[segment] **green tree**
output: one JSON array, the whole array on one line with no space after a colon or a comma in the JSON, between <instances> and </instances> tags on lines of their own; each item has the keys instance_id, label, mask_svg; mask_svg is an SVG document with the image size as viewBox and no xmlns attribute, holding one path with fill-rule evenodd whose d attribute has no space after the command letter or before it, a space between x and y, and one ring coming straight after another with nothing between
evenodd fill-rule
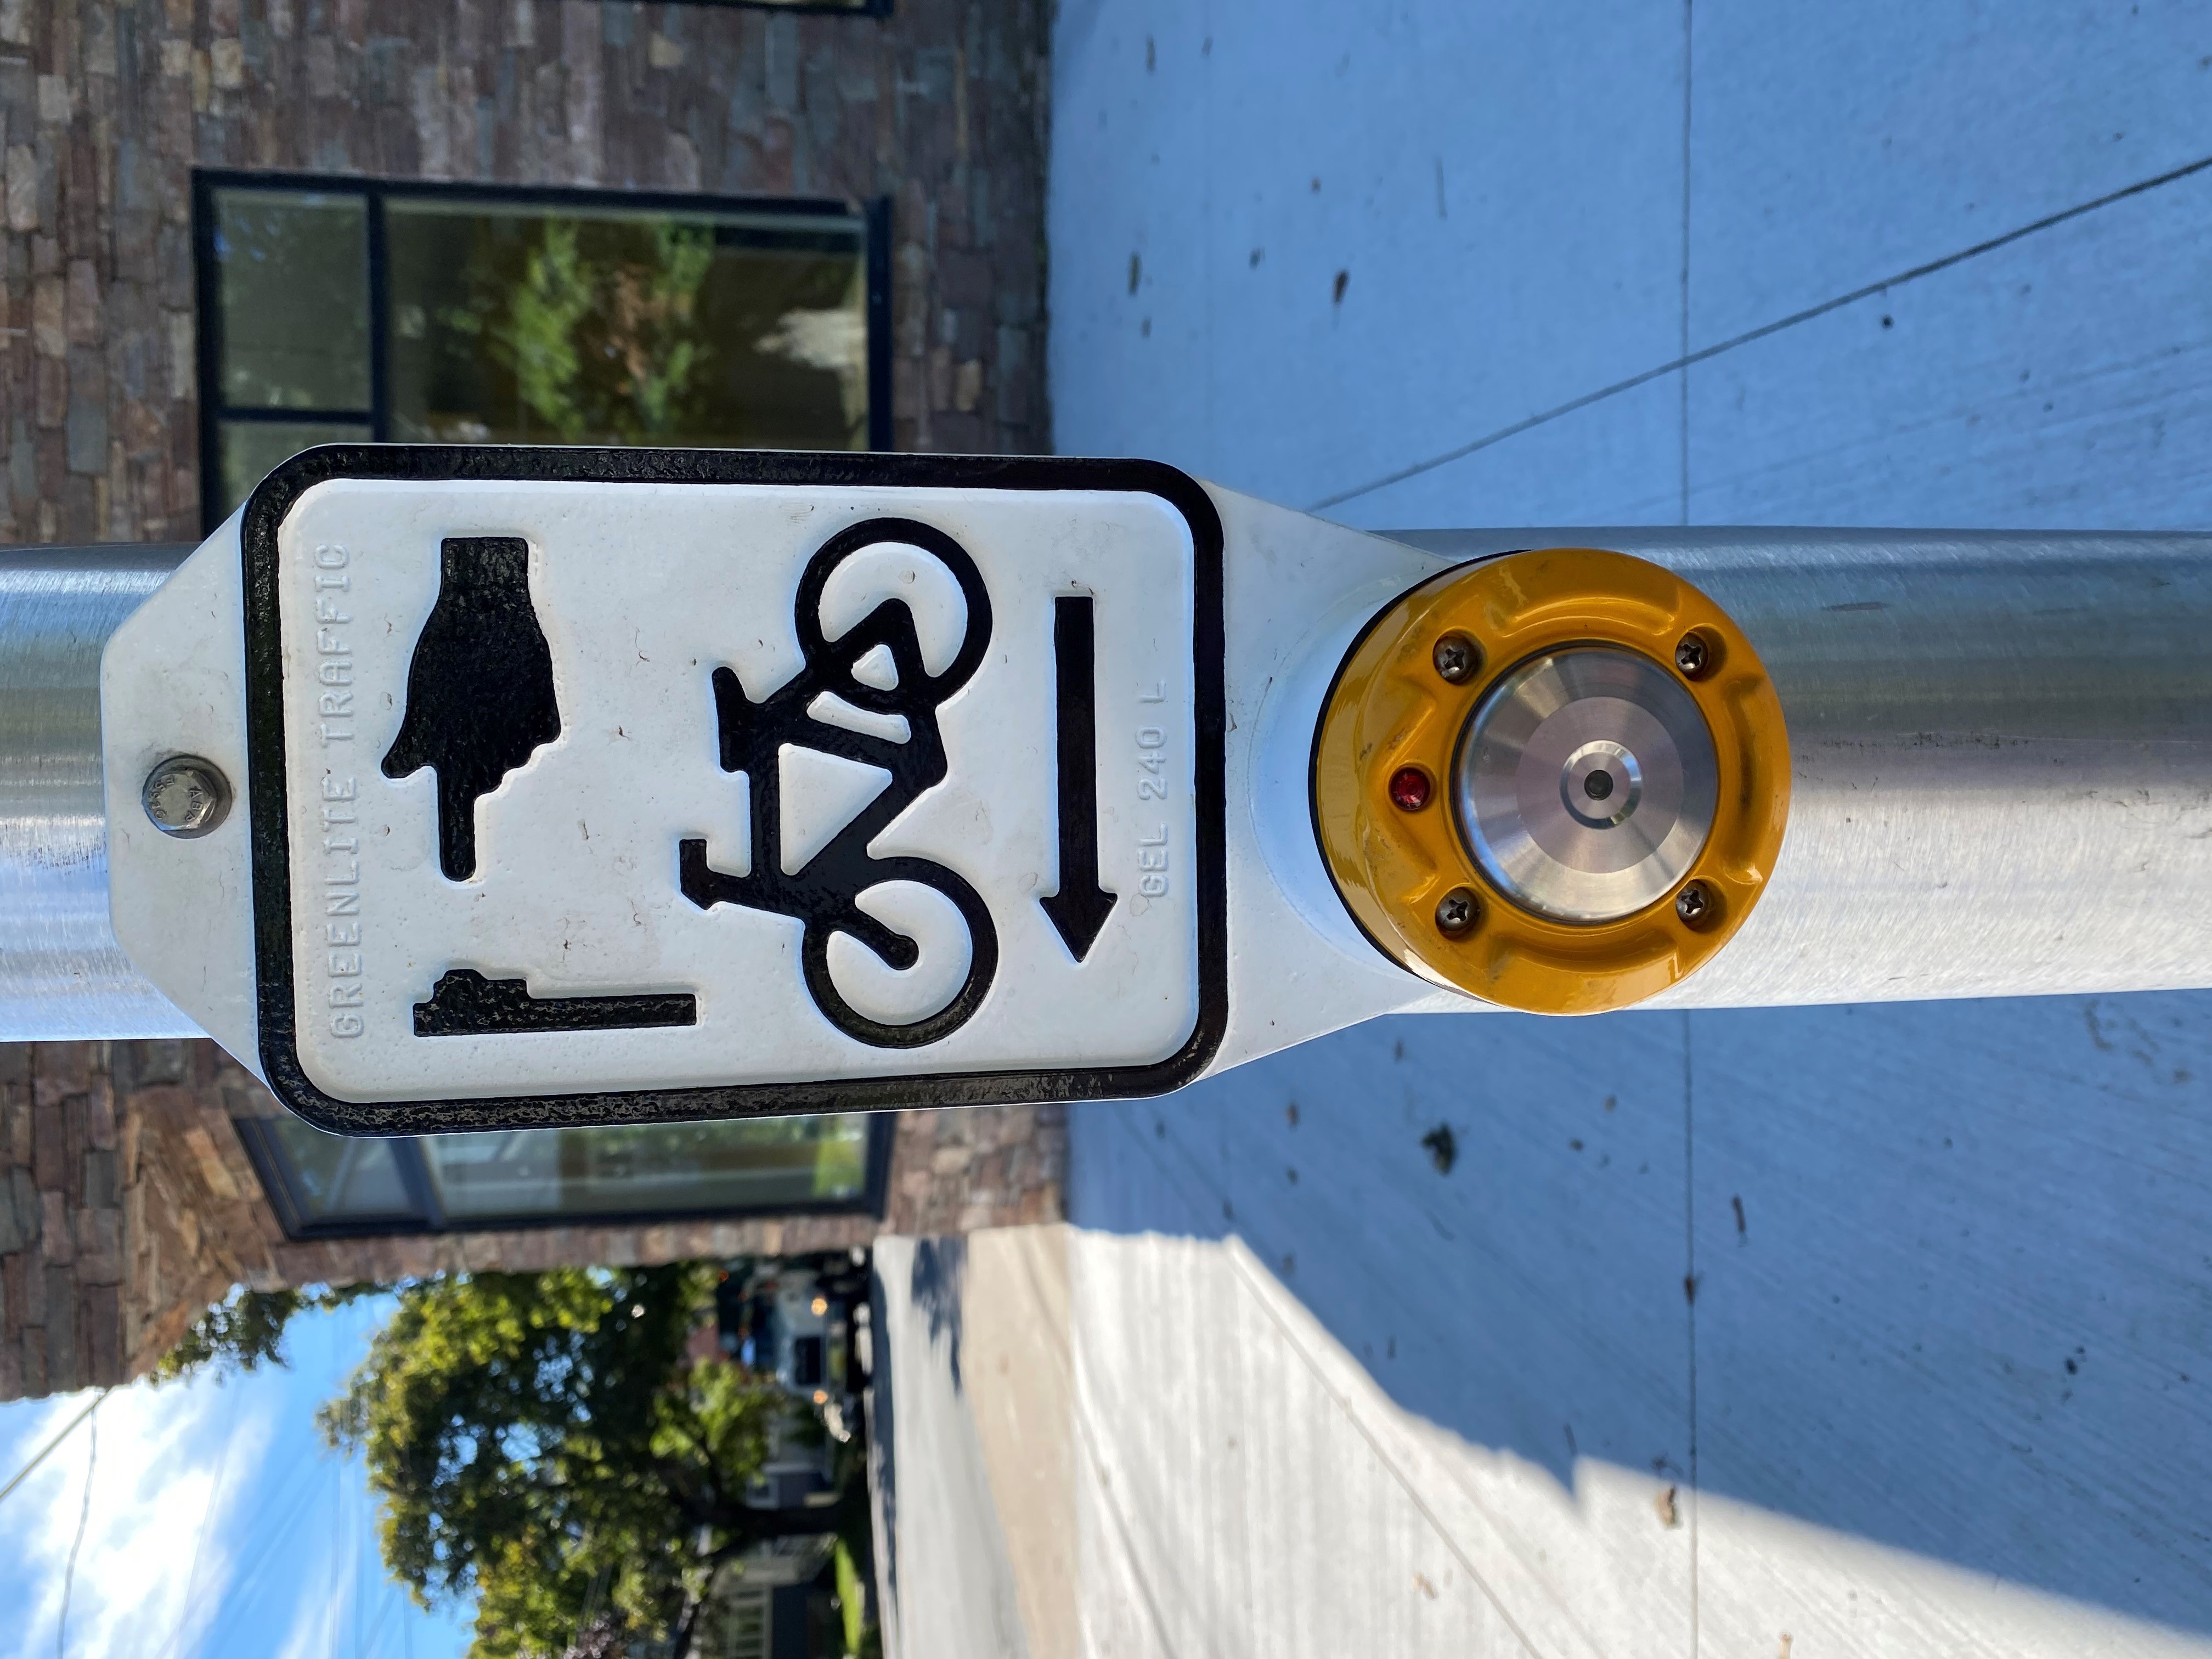
<instances>
[{"instance_id":1,"label":"green tree","mask_svg":"<svg viewBox=\"0 0 2212 1659\"><path fill-rule=\"evenodd\" d=\"M704 226L669 222L597 223L550 217L514 271L504 258L489 258L471 272L471 303L441 312L441 324L461 336L483 337L491 360L512 375L519 404L563 442L665 443L685 428L710 349L697 323L697 298L714 261L713 234Z\"/></svg>"},{"instance_id":2,"label":"green tree","mask_svg":"<svg viewBox=\"0 0 2212 1659\"><path fill-rule=\"evenodd\" d=\"M474 1597L477 1612L471 1659L526 1659L563 1653L586 1632L665 1639L673 1656L687 1653L700 1600L716 1569L764 1537L836 1530L857 1500L853 1482L837 1507L761 1511L744 1505L742 1492L765 1461L773 1421L793 1405L781 1391L722 1361L687 1358L688 1336L711 1303L714 1270L699 1265L461 1275L410 1284L344 1395L325 1407L320 1421L332 1446L366 1453L370 1486L382 1498L381 1548L387 1568L426 1605Z\"/></svg>"},{"instance_id":3,"label":"green tree","mask_svg":"<svg viewBox=\"0 0 2212 1659\"><path fill-rule=\"evenodd\" d=\"M282 1340L291 1319L303 1310L329 1310L361 1297L385 1293L386 1287L374 1284L259 1291L235 1286L226 1300L210 1308L179 1342L155 1364L153 1376L157 1382L176 1381L201 1372L223 1376L257 1370L264 1364L285 1365Z\"/></svg>"},{"instance_id":4,"label":"green tree","mask_svg":"<svg viewBox=\"0 0 2212 1659\"><path fill-rule=\"evenodd\" d=\"M597 308L597 272L580 257L578 228L572 222L549 221L540 245L527 255L524 279L513 292L507 315L490 329L495 355L513 370L523 402L568 442L582 438L590 420L575 397L582 367L576 336L580 326Z\"/></svg>"}]
</instances>

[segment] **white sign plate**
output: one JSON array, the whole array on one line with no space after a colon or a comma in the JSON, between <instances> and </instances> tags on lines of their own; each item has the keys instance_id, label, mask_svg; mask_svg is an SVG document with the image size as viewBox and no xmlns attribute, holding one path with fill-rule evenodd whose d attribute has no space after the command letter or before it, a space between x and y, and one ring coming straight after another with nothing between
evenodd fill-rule
<instances>
[{"instance_id":1,"label":"white sign plate","mask_svg":"<svg viewBox=\"0 0 2212 1659\"><path fill-rule=\"evenodd\" d=\"M1153 464L726 453L390 447L314 450L283 467L253 495L243 522L258 1004L264 1066L281 1097L313 1121L357 1132L1164 1092L1201 1072L1225 1024L1220 529L1204 493L1181 474Z\"/></svg>"}]
</instances>

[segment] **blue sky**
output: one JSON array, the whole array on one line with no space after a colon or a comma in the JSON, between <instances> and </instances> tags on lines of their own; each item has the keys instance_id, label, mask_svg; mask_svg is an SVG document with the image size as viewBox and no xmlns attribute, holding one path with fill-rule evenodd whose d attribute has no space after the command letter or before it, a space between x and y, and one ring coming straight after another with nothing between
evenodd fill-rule
<instances>
[{"instance_id":1,"label":"blue sky","mask_svg":"<svg viewBox=\"0 0 2212 1659\"><path fill-rule=\"evenodd\" d=\"M375 1515L361 1462L325 1454L313 1425L316 1406L338 1391L392 1305L381 1298L296 1320L287 1339L291 1366L218 1383L201 1379L155 1389L143 1382L112 1394L96 1412L98 1454L69 1603L66 1659L458 1659L467 1645L466 1618L423 1613L385 1575L377 1554ZM0 1620L0 1659L46 1659L54 1655L66 1565L86 1499L91 1425L82 1424L22 1486L0 1502L0 1607L21 1610ZM0 1406L0 1485L91 1398L79 1395Z\"/></svg>"}]
</instances>

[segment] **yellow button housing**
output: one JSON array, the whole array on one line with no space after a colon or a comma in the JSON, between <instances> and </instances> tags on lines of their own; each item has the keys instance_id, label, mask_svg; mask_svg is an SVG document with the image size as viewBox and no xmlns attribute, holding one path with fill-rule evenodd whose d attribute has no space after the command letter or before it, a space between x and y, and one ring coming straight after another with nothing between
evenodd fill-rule
<instances>
[{"instance_id":1,"label":"yellow button housing","mask_svg":"<svg viewBox=\"0 0 2212 1659\"><path fill-rule=\"evenodd\" d=\"M1448 570L1400 598L1376 617L1349 651L1325 703L1311 757L1311 802L1316 833L1334 884L1361 929L1389 957L1432 981L1507 1007L1547 1014L1595 1013L1635 1005L1682 979L1717 952L1747 918L1774 870L1787 822L1790 769L1783 708L1749 641L1718 605L1680 576L1650 562L1596 549L1548 549L1507 555ZM1615 920L1585 923L1553 919L1518 904L1485 876L1459 819L1453 769L1462 732L1486 692L1520 665L1553 651L1603 647L1648 658L1689 692L1711 736L1719 782L1711 831L1680 882L1645 908ZM1400 800L1424 799L1416 809L1393 801L1392 779L1410 767L1425 775L1427 790L1401 787Z\"/></svg>"}]
</instances>

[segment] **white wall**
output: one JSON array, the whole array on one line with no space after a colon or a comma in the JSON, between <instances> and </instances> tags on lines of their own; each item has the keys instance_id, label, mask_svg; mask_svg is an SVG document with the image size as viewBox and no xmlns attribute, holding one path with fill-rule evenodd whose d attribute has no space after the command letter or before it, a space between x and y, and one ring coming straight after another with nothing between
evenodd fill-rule
<instances>
[{"instance_id":1,"label":"white wall","mask_svg":"<svg viewBox=\"0 0 2212 1659\"><path fill-rule=\"evenodd\" d=\"M1917 3L1496 5L1470 0L1060 0L1055 38L1051 374L1060 449L1151 454L1232 486L1371 527L1666 522L2206 528L2212 515L2212 14L2205 5ZM1097 1241L1158 1232L1258 1264L1401 1415L1457 1449L1430 1518L1449 1531L1474 1466L1512 1474L1481 1499L1495 1553L1525 1548L1537 1601L1601 1611L1557 1627L1500 1590L1506 1623L1466 1628L1461 1650L1790 1654L2142 1651L2155 1639L2212 1647L2212 994L1719 1014L1401 1021L1347 1033L1164 1102L1075 1114L1073 1219ZM1245 1521L1237 1483L1166 1478L1227 1455L1130 1386L1097 1420L1176 1498L1146 1508L1159 1564ZM1158 1303L1097 1266L1077 1273L1076 1328L1106 1362L1183 1311ZM1679 1488L1677 1522L1629 1549L1610 1531L1546 1533L1563 1494L1590 1522L1623 1482ZM1401 1569L1347 1530L1303 1570L1373 1587L1375 1617L1409 1592ZM1221 1358L1197 1341L1142 1344L1164 1395L1218 1381ZM1447 1175L1419 1143L1440 1122L1460 1147Z\"/></svg>"}]
</instances>

